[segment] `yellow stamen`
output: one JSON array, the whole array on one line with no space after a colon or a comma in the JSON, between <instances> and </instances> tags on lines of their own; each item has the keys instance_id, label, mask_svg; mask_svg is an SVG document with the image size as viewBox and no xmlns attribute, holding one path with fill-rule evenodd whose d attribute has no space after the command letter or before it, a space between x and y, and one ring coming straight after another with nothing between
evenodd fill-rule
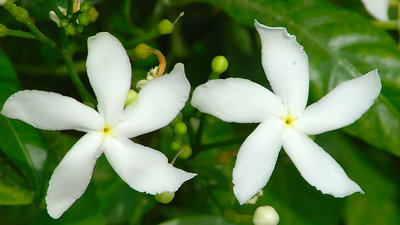
<instances>
[{"instance_id":1,"label":"yellow stamen","mask_svg":"<svg viewBox=\"0 0 400 225\"><path fill-rule=\"evenodd\" d=\"M103 133L103 135L110 135L112 131L112 128L109 126L105 126L102 131Z\"/></svg>"}]
</instances>

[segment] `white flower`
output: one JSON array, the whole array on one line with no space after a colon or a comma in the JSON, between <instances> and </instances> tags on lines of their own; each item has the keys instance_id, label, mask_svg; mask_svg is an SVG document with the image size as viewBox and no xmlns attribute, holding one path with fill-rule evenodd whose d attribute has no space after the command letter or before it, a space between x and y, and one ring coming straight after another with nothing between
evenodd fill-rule
<instances>
[{"instance_id":1,"label":"white flower","mask_svg":"<svg viewBox=\"0 0 400 225\"><path fill-rule=\"evenodd\" d=\"M381 21L389 21L388 15L389 5L389 0L361 0L365 7L368 12L375 18Z\"/></svg>"},{"instance_id":2,"label":"white flower","mask_svg":"<svg viewBox=\"0 0 400 225\"><path fill-rule=\"evenodd\" d=\"M379 95L381 87L380 78L376 70L372 71L365 75L342 83L320 100L306 108L309 84L309 67L308 58L303 49L296 41L295 37L288 34L285 28L275 28L264 26L255 21L255 25L261 37L262 45L262 64L275 95L264 87L245 79L235 78L212 80L196 88L193 94L192 105L201 111L211 114L228 122L253 123L261 123L256 129L245 141L239 151L233 172L234 194L242 205L266 185L274 168L279 152L282 146L306 181L324 193L339 197L343 197L353 193L362 191L356 183L349 179L341 167L320 147L307 136L318 134L346 126L357 120L373 103L375 98Z\"/></svg>"},{"instance_id":3,"label":"white flower","mask_svg":"<svg viewBox=\"0 0 400 225\"><path fill-rule=\"evenodd\" d=\"M24 121L37 128L49 130L67 130L72 129L87 132L72 148L65 156L55 170L50 180L46 198L48 213L54 218L58 218L83 194L89 183L96 160L104 152L106 157L113 168L120 177L134 189L138 191L154 194L165 192L175 192L183 183L196 175L176 168L169 164L167 157L160 152L144 146L134 143L128 139L156 130L169 124L184 106L190 92L190 85L185 76L183 64L177 64L171 73L150 81L140 91L136 102L124 109L124 104L127 97L131 81L131 65L125 50L119 41L108 33L100 33L88 40L88 48L87 69L89 80L98 100L98 112L72 98L55 93L35 90L26 90L18 92L10 97L5 103L1 113L6 116Z\"/></svg>"}]
</instances>

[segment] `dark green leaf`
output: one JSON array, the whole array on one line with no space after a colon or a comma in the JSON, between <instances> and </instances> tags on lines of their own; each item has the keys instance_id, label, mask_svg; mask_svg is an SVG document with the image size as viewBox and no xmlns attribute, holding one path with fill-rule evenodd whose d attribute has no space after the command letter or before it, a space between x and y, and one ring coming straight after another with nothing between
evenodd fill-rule
<instances>
[{"instance_id":1,"label":"dark green leaf","mask_svg":"<svg viewBox=\"0 0 400 225\"><path fill-rule=\"evenodd\" d=\"M226 1L222 0L196 0L202 2L207 2L213 5L220 7L231 16L249 27L253 27L254 18L269 26L285 26L290 33L296 35L298 41L305 49L310 61L311 91L311 96L310 100L315 101L327 93L339 83L362 75L375 68L379 68L383 86L382 92L375 104L357 123L344 129L349 133L379 148L384 149L400 157L400 105L399 97L400 82L398 78L400 73L400 54L394 41L387 33L372 26L368 20L357 14L339 8L327 2L320 0L303 1L297 0L284 1L266 0L251 0L247 1L237 0Z\"/></svg>"},{"instance_id":2,"label":"dark green leaf","mask_svg":"<svg viewBox=\"0 0 400 225\"><path fill-rule=\"evenodd\" d=\"M0 149L5 155L22 173L28 180L30 184L29 188L35 191L36 196L38 196L41 185L40 179L35 168L39 169L42 165L45 152L43 150L41 142L37 132L34 128L22 122L8 119L7 117L0 115ZM18 90L18 86L16 76L11 64L7 57L5 56L4 52L0 50L0 108L7 98L12 94Z\"/></svg>"},{"instance_id":3,"label":"dark green leaf","mask_svg":"<svg viewBox=\"0 0 400 225\"><path fill-rule=\"evenodd\" d=\"M203 225L207 224L218 225L232 225L232 224L225 221L220 217L216 216L202 215L196 215L198 216L191 215L193 216L182 217L167 221L160 224L161 225L188 225L186 224L195 225Z\"/></svg>"}]
</instances>

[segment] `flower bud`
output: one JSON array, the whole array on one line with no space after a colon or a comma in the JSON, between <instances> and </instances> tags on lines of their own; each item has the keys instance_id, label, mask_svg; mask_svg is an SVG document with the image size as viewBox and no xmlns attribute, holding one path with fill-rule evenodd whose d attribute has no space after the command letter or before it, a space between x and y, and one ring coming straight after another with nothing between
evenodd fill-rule
<instances>
[{"instance_id":1,"label":"flower bud","mask_svg":"<svg viewBox=\"0 0 400 225\"><path fill-rule=\"evenodd\" d=\"M273 207L269 206L261 206L263 207L258 207L255 212L253 217L253 221L254 225L277 225L279 221L279 216L275 209Z\"/></svg>"},{"instance_id":2,"label":"flower bud","mask_svg":"<svg viewBox=\"0 0 400 225\"><path fill-rule=\"evenodd\" d=\"M96 7L91 7L89 11L88 10L89 21L93 23L94 22L96 21L99 15L99 12L94 8Z\"/></svg>"},{"instance_id":3,"label":"flower bud","mask_svg":"<svg viewBox=\"0 0 400 225\"><path fill-rule=\"evenodd\" d=\"M75 26L71 23L69 24L65 27L65 31L68 36L72 36L76 35L76 30Z\"/></svg>"},{"instance_id":4,"label":"flower bud","mask_svg":"<svg viewBox=\"0 0 400 225\"><path fill-rule=\"evenodd\" d=\"M170 145L171 149L174 151L179 151L182 145L182 141L179 139L175 139L177 140L172 141Z\"/></svg>"},{"instance_id":5,"label":"flower bud","mask_svg":"<svg viewBox=\"0 0 400 225\"><path fill-rule=\"evenodd\" d=\"M186 159L190 157L192 153L192 150L190 146L186 145L182 145L181 148L179 156L182 159Z\"/></svg>"},{"instance_id":6,"label":"flower bud","mask_svg":"<svg viewBox=\"0 0 400 225\"><path fill-rule=\"evenodd\" d=\"M0 25L0 37L2 37L7 36L8 32L8 29L5 25L1 24Z\"/></svg>"},{"instance_id":7,"label":"flower bud","mask_svg":"<svg viewBox=\"0 0 400 225\"><path fill-rule=\"evenodd\" d=\"M137 45L133 50L134 55L139 59L143 59L148 57L153 54L153 48L143 43Z\"/></svg>"},{"instance_id":8,"label":"flower bud","mask_svg":"<svg viewBox=\"0 0 400 225\"><path fill-rule=\"evenodd\" d=\"M29 20L30 20L28 11L25 9L14 5L11 9L15 18L18 22L25 22Z\"/></svg>"},{"instance_id":9,"label":"flower bud","mask_svg":"<svg viewBox=\"0 0 400 225\"><path fill-rule=\"evenodd\" d=\"M79 24L83 26L87 26L90 22L90 19L88 13L82 12L84 13L80 13L77 18L78 18L78 20Z\"/></svg>"},{"instance_id":10,"label":"flower bud","mask_svg":"<svg viewBox=\"0 0 400 225\"><path fill-rule=\"evenodd\" d=\"M64 28L66 28L70 23L68 19L61 19L60 22L60 26Z\"/></svg>"},{"instance_id":11,"label":"flower bud","mask_svg":"<svg viewBox=\"0 0 400 225\"><path fill-rule=\"evenodd\" d=\"M81 3L80 7L80 11L83 12L89 12L89 11L91 8L92 7L91 4L86 1L85 1Z\"/></svg>"},{"instance_id":12,"label":"flower bud","mask_svg":"<svg viewBox=\"0 0 400 225\"><path fill-rule=\"evenodd\" d=\"M175 195L175 193L173 192L162 192L164 193L157 194L155 195L155 199L159 202L163 204L167 204L171 202L173 199Z\"/></svg>"},{"instance_id":13,"label":"flower bud","mask_svg":"<svg viewBox=\"0 0 400 225\"><path fill-rule=\"evenodd\" d=\"M6 0L0 0L0 6L6 3L8 1Z\"/></svg>"},{"instance_id":14,"label":"flower bud","mask_svg":"<svg viewBox=\"0 0 400 225\"><path fill-rule=\"evenodd\" d=\"M182 122L178 122L175 126L174 129L175 133L180 136L184 135L184 133L185 135L187 131L187 127L186 124Z\"/></svg>"},{"instance_id":15,"label":"flower bud","mask_svg":"<svg viewBox=\"0 0 400 225\"><path fill-rule=\"evenodd\" d=\"M174 24L170 21L167 19L163 19L163 20L159 22L158 27L158 29L159 33L164 35L165 34L169 34L173 32L174 28Z\"/></svg>"},{"instance_id":16,"label":"flower bud","mask_svg":"<svg viewBox=\"0 0 400 225\"><path fill-rule=\"evenodd\" d=\"M129 106L130 105L136 101L138 97L138 93L132 89L130 89L128 93L128 95L125 103L125 107Z\"/></svg>"},{"instance_id":17,"label":"flower bud","mask_svg":"<svg viewBox=\"0 0 400 225\"><path fill-rule=\"evenodd\" d=\"M212 72L217 74L221 74L221 73L225 72L228 67L228 62L226 58L224 56L220 55L215 57L214 58L211 63Z\"/></svg>"}]
</instances>

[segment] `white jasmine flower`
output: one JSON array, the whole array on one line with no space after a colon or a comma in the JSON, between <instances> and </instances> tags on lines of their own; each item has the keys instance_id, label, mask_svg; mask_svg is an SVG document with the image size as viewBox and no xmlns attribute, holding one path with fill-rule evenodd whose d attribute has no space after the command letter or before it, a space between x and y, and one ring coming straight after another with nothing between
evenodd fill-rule
<instances>
[{"instance_id":1,"label":"white jasmine flower","mask_svg":"<svg viewBox=\"0 0 400 225\"><path fill-rule=\"evenodd\" d=\"M193 94L192 105L202 111L213 115L227 122L252 123L261 123L254 132L248 137L240 148L233 172L234 193L241 204L245 203L262 188L266 185L274 168L280 150L282 146L295 165L307 182L322 192L337 197L343 197L356 192L362 192L361 188L349 178L335 160L313 141L308 135L314 135L346 126L357 120L373 103L375 98L379 95L381 87L380 78L376 70L372 71L365 75L342 83L320 100L306 108L309 85L309 67L308 58L301 45L296 42L296 38L288 34L285 28L276 28L264 26L255 21L255 25L261 37L262 45L262 64L274 93L263 87L246 79L235 78L212 80L196 88Z\"/></svg>"},{"instance_id":2,"label":"white jasmine flower","mask_svg":"<svg viewBox=\"0 0 400 225\"><path fill-rule=\"evenodd\" d=\"M98 112L72 98L55 93L35 90L26 90L18 92L10 97L5 103L1 113L11 118L19 119L37 128L49 130L67 130L72 129L87 132L72 148L65 156L55 170L50 180L46 198L48 213L54 218L58 218L83 194L89 183L96 160L103 153L119 176L135 190L152 194L176 191L183 183L196 175L176 168L169 164L167 157L160 152L144 146L134 143L128 139L153 131L165 126L175 118L186 102L190 91L190 85L185 76L183 64L177 64L171 73L150 81L140 92L136 101L124 109L124 104L129 91L131 80L131 65L125 50L119 41L108 33L100 33L88 39L88 48L87 69L89 80L98 100Z\"/></svg>"},{"instance_id":3,"label":"white jasmine flower","mask_svg":"<svg viewBox=\"0 0 400 225\"><path fill-rule=\"evenodd\" d=\"M388 13L389 7L389 0L361 0L364 5L366 9L372 16L378 20L383 21L389 21Z\"/></svg>"}]
</instances>

